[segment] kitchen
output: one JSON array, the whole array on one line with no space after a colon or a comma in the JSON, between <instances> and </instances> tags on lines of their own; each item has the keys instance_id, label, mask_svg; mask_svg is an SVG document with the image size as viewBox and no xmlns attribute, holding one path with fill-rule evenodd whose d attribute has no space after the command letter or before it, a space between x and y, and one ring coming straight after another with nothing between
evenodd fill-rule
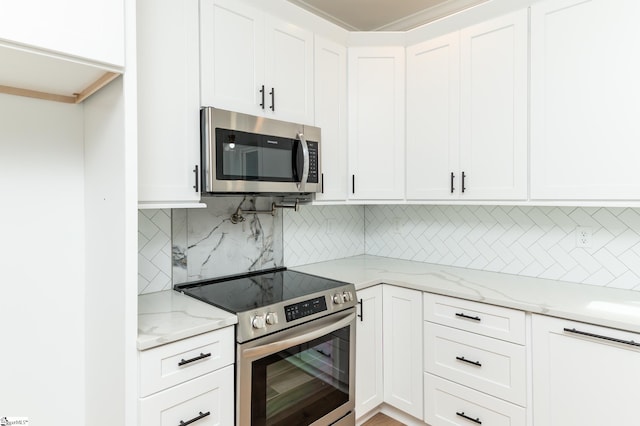
<instances>
[{"instance_id":1,"label":"kitchen","mask_svg":"<svg viewBox=\"0 0 640 426\"><path fill-rule=\"evenodd\" d=\"M138 395L137 307L138 220L148 209L137 210L137 127L144 128L149 117L137 110L145 92L137 89L135 48L128 47L126 73L79 105L65 105L2 94L2 194L8 208L3 209L3 257L9 276L5 281L24 284L2 286L3 316L2 338L10 349L4 351L3 388L0 400L12 403L12 413L0 412L0 416L29 416L54 425L56 420L68 424L137 424ZM528 181L524 196L512 201L481 195L478 201L459 201L461 181L455 181L456 200L442 200L443 195L417 196L433 202L406 202L404 192L396 199L374 200L375 191L351 194L346 152L331 164L324 160L323 171L334 164L345 176L337 190L344 201L326 201L323 205L301 207L300 212L282 211L282 224L282 264L291 267L363 254L582 283L591 287L633 289L638 283L634 247L638 244L637 191L633 180L635 145L624 139L634 134L632 123L637 111L633 67L616 67L616 78L607 80L608 93L574 74L576 103L552 103L555 115L579 125L570 129L580 134L562 134L583 145L558 145L557 158L566 159L581 146L586 150L572 162L547 165L566 185L547 186L543 174L536 174L531 162L551 157L531 146L539 127L531 125ZM527 7L530 2L495 2L485 5L485 16L458 15L456 19L407 36L354 34L350 43L364 49L368 44L412 46L493 17ZM172 116L188 114L181 101L199 108L199 86L187 92L181 87L165 86L154 95L171 100ZM89 35L100 32L98 24L81 17L95 16L78 3L61 21ZM591 133L600 122L608 132L606 150L588 150ZM180 178L191 188L194 167L184 155L173 157L184 165ZM577 227L591 228L591 247L576 248ZM613 47L603 64L615 63L616 54L628 54L630 47L622 42L608 44ZM292 17L304 16L313 32L322 34L326 24L297 10ZM123 71L124 60L98 57L92 64L117 63L105 71ZM605 111L589 111L589 97L611 101ZM620 25L616 40L633 40L633 26ZM135 27L135 6L125 2L128 32ZM600 187L571 185L576 175L603 183ZM264 3L272 13L293 10L285 2ZM180 215L205 215L206 209L177 209ZM43 379L63 387L64 392L53 392L42 385ZM189 143L198 138L198 124L184 127L190 134ZM168 32L156 35L166 49L173 36ZM583 67L608 76L595 62ZM632 17L636 6L625 1L626 15ZM197 26L191 25L187 37L198 37ZM45 48L46 42L15 38ZM77 50L66 57L93 57ZM300 242L313 241L313 246L299 251ZM38 268L28 254L38 250ZM36 68L26 61L20 72ZM28 173L17 165L27 164L34 168ZM472 191L474 175L469 174L469 195ZM587 38L593 48L605 46ZM347 135L350 150L354 135ZM34 269L44 274L24 274ZM37 22L43 29L52 24ZM532 115L537 111L532 97ZM443 190L450 190L447 178Z\"/></svg>"}]
</instances>

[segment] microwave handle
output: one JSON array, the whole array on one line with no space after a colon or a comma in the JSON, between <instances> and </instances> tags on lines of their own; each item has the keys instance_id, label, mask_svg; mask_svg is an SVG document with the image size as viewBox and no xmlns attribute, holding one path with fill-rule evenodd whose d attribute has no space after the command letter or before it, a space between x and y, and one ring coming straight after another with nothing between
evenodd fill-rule
<instances>
[{"instance_id":1,"label":"microwave handle","mask_svg":"<svg viewBox=\"0 0 640 426\"><path fill-rule=\"evenodd\" d=\"M301 179L297 186L299 191L303 192L305 190L305 186L307 182L309 171L309 151L307 142L305 137L303 133L298 133L297 137L300 141L303 153L303 169Z\"/></svg>"},{"instance_id":2,"label":"microwave handle","mask_svg":"<svg viewBox=\"0 0 640 426\"><path fill-rule=\"evenodd\" d=\"M349 325L355 320L355 313L353 312L343 318L326 326L315 328L306 333L283 340L274 342L248 349L242 350L242 359L255 359L270 355L303 343L319 338Z\"/></svg>"}]
</instances>

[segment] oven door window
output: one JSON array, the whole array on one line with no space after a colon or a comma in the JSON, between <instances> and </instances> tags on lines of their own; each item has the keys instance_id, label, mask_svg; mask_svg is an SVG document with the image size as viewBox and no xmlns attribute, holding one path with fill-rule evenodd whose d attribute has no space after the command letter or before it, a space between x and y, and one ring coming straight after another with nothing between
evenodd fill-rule
<instances>
[{"instance_id":1,"label":"oven door window","mask_svg":"<svg viewBox=\"0 0 640 426\"><path fill-rule=\"evenodd\" d=\"M349 327L344 327L318 339L290 348L252 362L251 426L294 425L308 425L349 401Z\"/></svg>"}]
</instances>

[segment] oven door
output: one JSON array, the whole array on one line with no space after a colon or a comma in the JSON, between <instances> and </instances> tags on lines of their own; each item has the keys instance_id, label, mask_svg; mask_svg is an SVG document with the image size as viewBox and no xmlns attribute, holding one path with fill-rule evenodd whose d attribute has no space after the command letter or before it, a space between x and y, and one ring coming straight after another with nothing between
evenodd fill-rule
<instances>
[{"instance_id":1,"label":"oven door","mask_svg":"<svg viewBox=\"0 0 640 426\"><path fill-rule=\"evenodd\" d=\"M238 426L271 426L280 425L293 426L317 425L344 424L354 424L353 417L355 394L355 307L350 309L245 343L238 345L237 422Z\"/></svg>"}]
</instances>

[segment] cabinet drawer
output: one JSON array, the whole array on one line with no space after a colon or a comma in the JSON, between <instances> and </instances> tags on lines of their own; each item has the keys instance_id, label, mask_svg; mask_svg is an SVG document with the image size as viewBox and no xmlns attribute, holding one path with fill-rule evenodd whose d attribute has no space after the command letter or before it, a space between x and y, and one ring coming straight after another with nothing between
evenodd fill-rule
<instances>
[{"instance_id":1,"label":"cabinet drawer","mask_svg":"<svg viewBox=\"0 0 640 426\"><path fill-rule=\"evenodd\" d=\"M231 365L145 398L139 398L139 426L176 426L197 419L197 426L225 426L232 425L234 420L234 369Z\"/></svg>"},{"instance_id":2,"label":"cabinet drawer","mask_svg":"<svg viewBox=\"0 0 640 426\"><path fill-rule=\"evenodd\" d=\"M233 326L225 328L140 352L139 359L140 396L143 397L189 380L233 363L235 344Z\"/></svg>"},{"instance_id":3,"label":"cabinet drawer","mask_svg":"<svg viewBox=\"0 0 640 426\"><path fill-rule=\"evenodd\" d=\"M425 422L432 426L453 425L466 426L481 425L502 426L526 426L526 413L524 408L509 403L443 379L425 372L424 377L425 404Z\"/></svg>"},{"instance_id":4,"label":"cabinet drawer","mask_svg":"<svg viewBox=\"0 0 640 426\"><path fill-rule=\"evenodd\" d=\"M471 301L428 293L424 293L424 316L425 320L500 339L520 344L525 344L525 312Z\"/></svg>"},{"instance_id":5,"label":"cabinet drawer","mask_svg":"<svg viewBox=\"0 0 640 426\"><path fill-rule=\"evenodd\" d=\"M526 358L525 347L515 344L431 323L424 322L424 361L425 371L506 400L522 406L526 406Z\"/></svg>"}]
</instances>

